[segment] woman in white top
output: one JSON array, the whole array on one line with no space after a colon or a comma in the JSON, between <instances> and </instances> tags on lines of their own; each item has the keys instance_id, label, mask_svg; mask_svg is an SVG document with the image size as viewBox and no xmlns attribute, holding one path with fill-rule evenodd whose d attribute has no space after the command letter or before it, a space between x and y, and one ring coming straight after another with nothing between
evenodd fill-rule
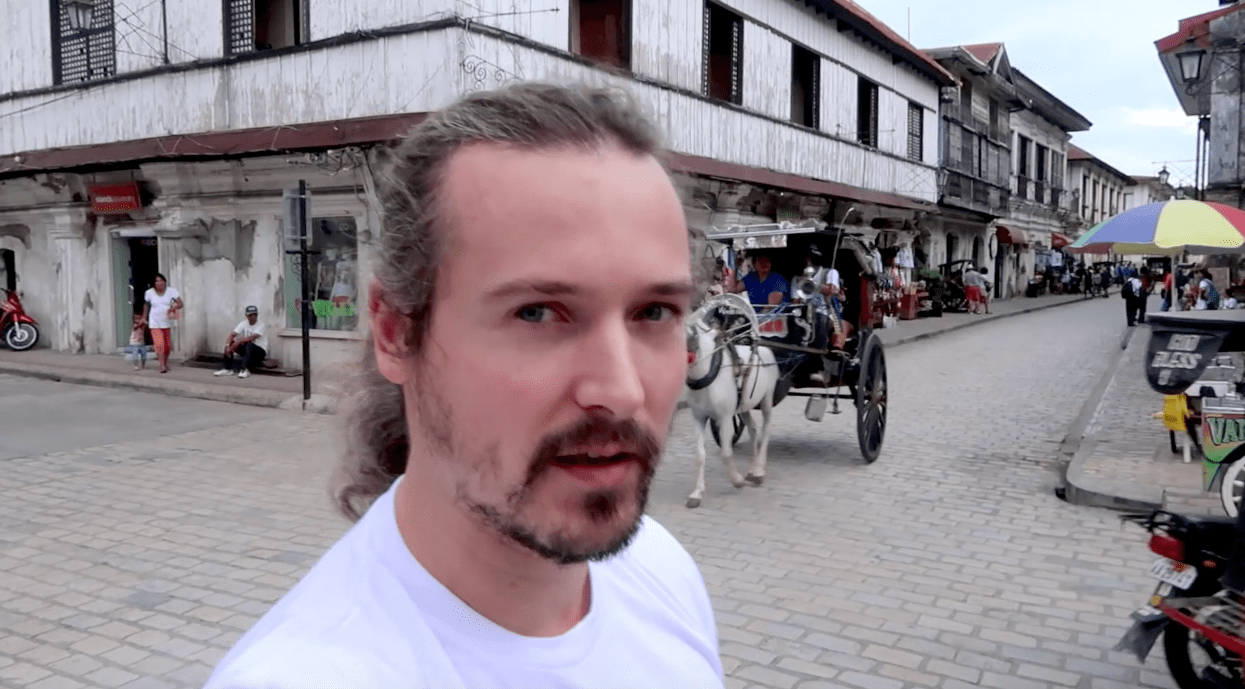
<instances>
[{"instance_id":1,"label":"woman in white top","mask_svg":"<svg viewBox=\"0 0 1245 689\"><path fill-rule=\"evenodd\" d=\"M146 290L143 320L152 333L153 347L158 357L161 373L168 372L168 358L171 351L171 320L176 319L183 304L179 294L176 289L167 286L167 279L158 272L153 280L153 287Z\"/></svg>"}]
</instances>

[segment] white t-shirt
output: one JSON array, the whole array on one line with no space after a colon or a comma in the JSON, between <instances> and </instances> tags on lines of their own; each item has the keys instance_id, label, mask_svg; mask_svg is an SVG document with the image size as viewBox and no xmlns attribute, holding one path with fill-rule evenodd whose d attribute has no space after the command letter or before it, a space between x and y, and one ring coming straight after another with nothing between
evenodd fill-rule
<instances>
[{"instance_id":1,"label":"white t-shirt","mask_svg":"<svg viewBox=\"0 0 1245 689\"><path fill-rule=\"evenodd\" d=\"M254 342L254 344L268 352L268 342L265 334L266 328L265 324L259 320L252 326L245 318L237 326L234 331L238 336L243 338L258 334L259 336Z\"/></svg>"},{"instance_id":2,"label":"white t-shirt","mask_svg":"<svg viewBox=\"0 0 1245 689\"><path fill-rule=\"evenodd\" d=\"M176 289L166 286L164 294L159 296L152 287L145 291L145 302L150 305L148 321L150 328L170 328L171 324L168 318L168 311L173 302L181 296Z\"/></svg>"},{"instance_id":3,"label":"white t-shirt","mask_svg":"<svg viewBox=\"0 0 1245 689\"><path fill-rule=\"evenodd\" d=\"M524 637L501 628L472 610L426 571L407 549L396 526L392 486L314 568L239 641L215 670L204 689L501 689L576 689L723 688L723 677L714 617L705 585L692 558L663 527L646 516L634 542L621 554L605 562L589 564L592 598L589 614L569 632L553 638Z\"/></svg>"}]
</instances>

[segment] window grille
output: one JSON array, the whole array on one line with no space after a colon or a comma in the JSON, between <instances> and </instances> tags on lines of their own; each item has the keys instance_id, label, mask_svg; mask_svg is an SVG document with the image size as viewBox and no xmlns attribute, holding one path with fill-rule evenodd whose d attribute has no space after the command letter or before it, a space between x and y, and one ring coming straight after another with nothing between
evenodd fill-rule
<instances>
[{"instance_id":1,"label":"window grille","mask_svg":"<svg viewBox=\"0 0 1245 689\"><path fill-rule=\"evenodd\" d=\"M923 127L924 109L919 105L910 101L908 111L908 144L907 157L912 160L919 161L923 160Z\"/></svg>"},{"instance_id":2,"label":"window grille","mask_svg":"<svg viewBox=\"0 0 1245 689\"><path fill-rule=\"evenodd\" d=\"M75 31L70 24L67 10L59 0L50 0L52 23L52 63L54 83L58 85L84 82L113 76L116 72L114 11L113 0L96 0L92 14L91 27L84 31Z\"/></svg>"}]
</instances>

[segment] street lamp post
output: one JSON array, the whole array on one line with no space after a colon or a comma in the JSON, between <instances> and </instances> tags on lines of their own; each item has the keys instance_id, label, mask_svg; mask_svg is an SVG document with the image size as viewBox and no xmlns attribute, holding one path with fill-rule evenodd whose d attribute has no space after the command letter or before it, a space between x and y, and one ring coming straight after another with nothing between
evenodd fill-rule
<instances>
[{"instance_id":1,"label":"street lamp post","mask_svg":"<svg viewBox=\"0 0 1245 689\"><path fill-rule=\"evenodd\" d=\"M77 32L83 40L86 63L86 78L90 79L91 75L90 56L90 41L89 32L92 26L94 6L94 0L62 0L62 5L65 9L71 29Z\"/></svg>"}]
</instances>

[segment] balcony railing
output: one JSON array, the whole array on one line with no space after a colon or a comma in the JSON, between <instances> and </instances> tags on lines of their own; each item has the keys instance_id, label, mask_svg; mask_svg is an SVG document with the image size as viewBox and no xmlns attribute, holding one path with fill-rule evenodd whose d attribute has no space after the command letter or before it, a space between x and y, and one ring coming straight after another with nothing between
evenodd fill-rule
<instances>
[{"instance_id":1,"label":"balcony railing","mask_svg":"<svg viewBox=\"0 0 1245 689\"><path fill-rule=\"evenodd\" d=\"M952 170L948 170L941 190L945 200L953 204L983 212L1001 215L1007 211L1012 193L1007 189Z\"/></svg>"},{"instance_id":2,"label":"balcony railing","mask_svg":"<svg viewBox=\"0 0 1245 689\"><path fill-rule=\"evenodd\" d=\"M1028 188L1029 184L1029 178L1022 176L1017 176L1017 181L1016 196L1020 199L1029 199L1029 194Z\"/></svg>"}]
</instances>

